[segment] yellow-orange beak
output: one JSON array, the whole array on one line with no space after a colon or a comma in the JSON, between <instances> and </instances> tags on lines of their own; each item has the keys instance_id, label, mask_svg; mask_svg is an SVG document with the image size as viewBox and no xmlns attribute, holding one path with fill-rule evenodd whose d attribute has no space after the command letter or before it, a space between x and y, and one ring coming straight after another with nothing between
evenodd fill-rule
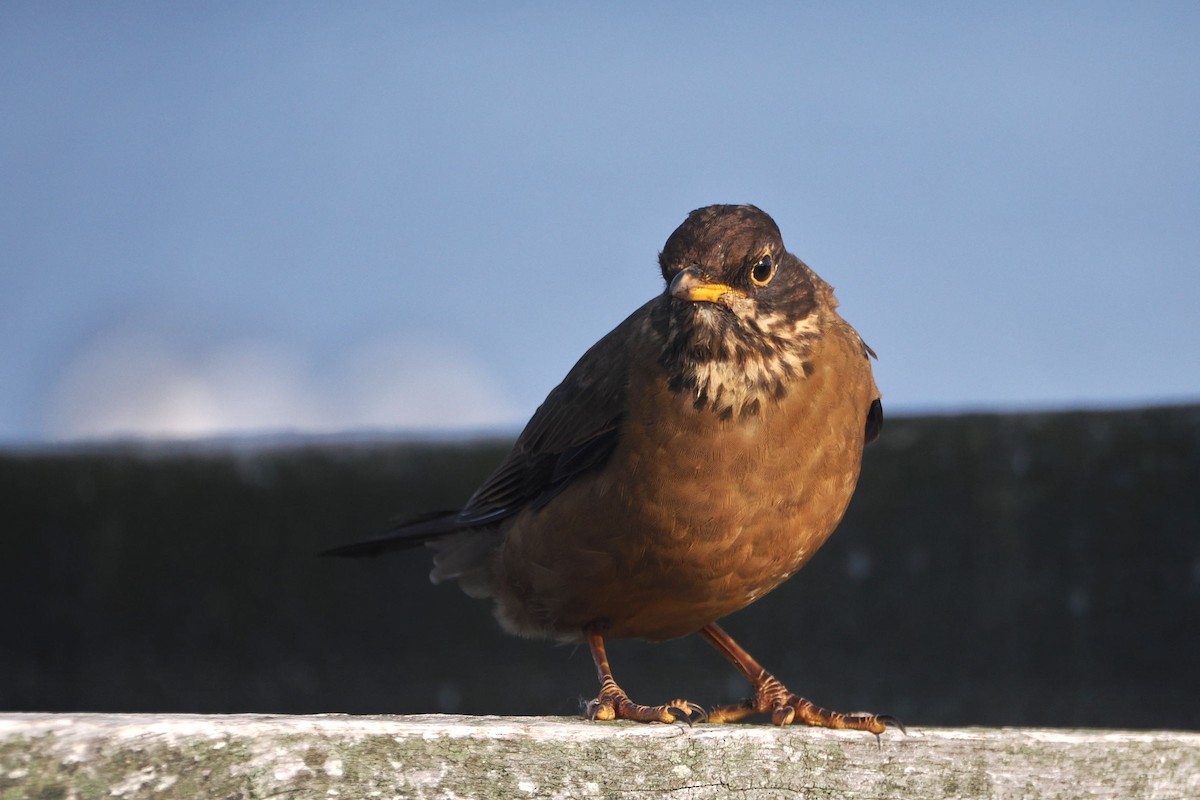
<instances>
[{"instance_id":1,"label":"yellow-orange beak","mask_svg":"<svg viewBox=\"0 0 1200 800\"><path fill-rule=\"evenodd\" d=\"M669 289L670 294L677 299L693 302L703 302L716 303L726 294L733 294L744 296L744 292L732 286L703 279L695 268L689 267L678 273L671 282Z\"/></svg>"}]
</instances>

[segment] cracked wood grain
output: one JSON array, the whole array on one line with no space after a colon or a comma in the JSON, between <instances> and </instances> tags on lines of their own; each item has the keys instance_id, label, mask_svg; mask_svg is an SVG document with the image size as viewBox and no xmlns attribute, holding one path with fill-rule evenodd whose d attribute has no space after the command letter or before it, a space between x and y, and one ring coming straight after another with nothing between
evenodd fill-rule
<instances>
[{"instance_id":1,"label":"cracked wood grain","mask_svg":"<svg viewBox=\"0 0 1200 800\"><path fill-rule=\"evenodd\" d=\"M1144 798L1179 800L1200 797L1200 734L1190 732L1033 729L913 729L907 737L890 731L879 741L860 733L750 725L683 726L598 723L551 717L167 715L145 714L0 714L0 798L52 797L183 798L337 797L426 798L643 798L650 794L681 798L850 798L941 797L974 798Z\"/></svg>"}]
</instances>

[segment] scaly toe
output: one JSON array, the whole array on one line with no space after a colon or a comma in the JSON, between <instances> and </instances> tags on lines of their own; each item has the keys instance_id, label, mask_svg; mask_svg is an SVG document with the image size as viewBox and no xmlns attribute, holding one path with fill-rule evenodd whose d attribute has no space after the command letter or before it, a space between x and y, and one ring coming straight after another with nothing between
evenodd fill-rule
<instances>
[{"instance_id":1,"label":"scaly toe","mask_svg":"<svg viewBox=\"0 0 1200 800\"><path fill-rule=\"evenodd\" d=\"M690 725L697 719L703 719L707 716L701 707L687 700L677 699L665 704L656 706L647 706L632 702L622 691L609 689L588 703L583 714L590 720L598 721L623 720L642 722L659 722L670 724L685 721Z\"/></svg>"}]
</instances>

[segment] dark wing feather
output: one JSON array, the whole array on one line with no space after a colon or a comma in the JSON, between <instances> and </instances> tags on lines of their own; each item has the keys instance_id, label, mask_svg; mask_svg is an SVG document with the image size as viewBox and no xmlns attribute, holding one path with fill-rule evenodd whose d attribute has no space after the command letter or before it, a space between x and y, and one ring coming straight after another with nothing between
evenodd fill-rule
<instances>
[{"instance_id":1,"label":"dark wing feather","mask_svg":"<svg viewBox=\"0 0 1200 800\"><path fill-rule=\"evenodd\" d=\"M617 445L624 415L631 340L649 309L648 303L589 349L537 410L505 460L474 494L460 513L459 522L466 527L484 524L513 515L527 507L541 508L580 475L605 463Z\"/></svg>"},{"instance_id":2,"label":"dark wing feather","mask_svg":"<svg viewBox=\"0 0 1200 800\"><path fill-rule=\"evenodd\" d=\"M320 556L343 557L363 557L376 556L391 550L408 548L445 535L459 529L457 522L458 511L435 511L408 518L396 523L389 533L367 540L328 549L319 553Z\"/></svg>"},{"instance_id":3,"label":"dark wing feather","mask_svg":"<svg viewBox=\"0 0 1200 800\"><path fill-rule=\"evenodd\" d=\"M624 416L630 345L651 305L647 303L589 349L537 410L500 466L490 475L459 512L434 512L404 521L387 534L374 539L325 551L322 555L343 556L373 556L390 550L408 548L461 530L491 526L527 508L540 509L579 476L604 464L617 445Z\"/></svg>"},{"instance_id":4,"label":"dark wing feather","mask_svg":"<svg viewBox=\"0 0 1200 800\"><path fill-rule=\"evenodd\" d=\"M880 435L883 425L883 412L881 400L877 398L872 403L868 411L865 429L865 443L870 443L876 440Z\"/></svg>"}]
</instances>

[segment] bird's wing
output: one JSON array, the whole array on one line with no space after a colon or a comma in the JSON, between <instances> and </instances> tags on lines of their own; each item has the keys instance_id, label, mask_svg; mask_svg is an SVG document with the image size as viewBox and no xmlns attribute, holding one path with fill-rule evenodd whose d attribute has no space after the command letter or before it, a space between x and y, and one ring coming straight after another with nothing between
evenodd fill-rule
<instances>
[{"instance_id":1,"label":"bird's wing","mask_svg":"<svg viewBox=\"0 0 1200 800\"><path fill-rule=\"evenodd\" d=\"M389 551L409 548L446 535L460 529L457 520L458 511L442 511L424 513L403 519L395 523L388 533L366 540L322 550L318 555L336 557L365 557L376 556Z\"/></svg>"},{"instance_id":2,"label":"bird's wing","mask_svg":"<svg viewBox=\"0 0 1200 800\"><path fill-rule=\"evenodd\" d=\"M489 524L515 514L527 507L539 509L580 475L605 463L617 444L624 414L629 366L630 341L649 307L647 303L589 349L537 410L502 463L473 495L459 514L459 523L467 527Z\"/></svg>"},{"instance_id":3,"label":"bird's wing","mask_svg":"<svg viewBox=\"0 0 1200 800\"><path fill-rule=\"evenodd\" d=\"M507 457L459 511L432 512L400 522L386 534L367 541L336 547L321 554L333 556L372 556L392 550L407 548L463 530L492 526L528 507L541 508L578 476L605 463L618 442L624 412L631 337L649 309L649 302L591 347L541 405L518 438Z\"/></svg>"},{"instance_id":4,"label":"bird's wing","mask_svg":"<svg viewBox=\"0 0 1200 800\"><path fill-rule=\"evenodd\" d=\"M883 411L880 398L875 398L869 408L865 428L865 443L868 444L876 440L879 436L881 432L883 424Z\"/></svg>"}]
</instances>

